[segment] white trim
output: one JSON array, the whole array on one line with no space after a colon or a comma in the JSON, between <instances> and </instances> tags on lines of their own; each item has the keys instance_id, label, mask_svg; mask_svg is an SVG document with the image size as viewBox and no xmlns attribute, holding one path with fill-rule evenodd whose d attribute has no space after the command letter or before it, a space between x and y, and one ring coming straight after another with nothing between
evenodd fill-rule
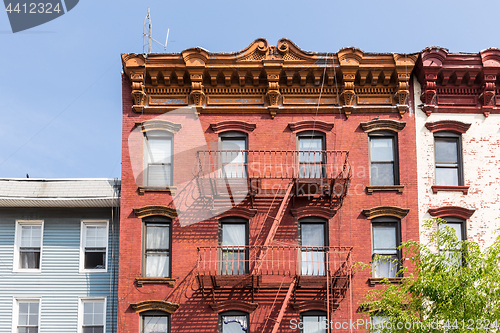
<instances>
[{"instance_id":1,"label":"white trim","mask_svg":"<svg viewBox=\"0 0 500 333\"><path fill-rule=\"evenodd\" d=\"M80 241L80 254L79 273L100 273L107 272L109 258L108 254L109 250L109 220L81 220ZM105 265L105 269L84 269L85 259L85 238L86 234L85 231L86 226L103 226L104 224L106 227L106 244Z\"/></svg>"},{"instance_id":2,"label":"white trim","mask_svg":"<svg viewBox=\"0 0 500 333\"><path fill-rule=\"evenodd\" d=\"M44 224L44 220L16 220L15 227L14 250L14 256L12 272L35 273L41 273L42 265L43 244ZM20 263L19 256L20 252L19 252L21 233L21 227L24 225L28 225L41 226L40 252L40 261L38 269L28 269L19 267L19 261Z\"/></svg>"},{"instance_id":3,"label":"white trim","mask_svg":"<svg viewBox=\"0 0 500 333\"><path fill-rule=\"evenodd\" d=\"M18 333L17 332L17 328L19 317L19 302L38 302L39 306L38 321L38 331L40 331L41 326L41 318L42 298L40 297L15 297L14 295L13 299L12 308L12 332Z\"/></svg>"},{"instance_id":4,"label":"white trim","mask_svg":"<svg viewBox=\"0 0 500 333\"><path fill-rule=\"evenodd\" d=\"M79 297L78 300L78 333L82 333L83 331L83 309L84 311L83 303L87 301L103 301L104 305L103 310L104 311L103 316L104 316L103 321L104 327L103 332L106 333L107 311L107 297Z\"/></svg>"}]
</instances>

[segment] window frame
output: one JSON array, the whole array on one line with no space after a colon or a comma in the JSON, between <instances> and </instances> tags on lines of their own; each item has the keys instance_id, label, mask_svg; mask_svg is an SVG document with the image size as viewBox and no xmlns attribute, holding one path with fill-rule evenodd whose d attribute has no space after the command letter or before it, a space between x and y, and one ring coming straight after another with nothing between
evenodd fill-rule
<instances>
[{"instance_id":1,"label":"window frame","mask_svg":"<svg viewBox=\"0 0 500 333\"><path fill-rule=\"evenodd\" d=\"M157 310L149 310L140 313L140 327L139 332L144 333L145 329L144 324L145 324L144 317L147 316L154 316L154 314L160 314L159 318L160 317L167 317L168 319L167 324L168 322L167 333L171 333L171 315L168 313L163 311Z\"/></svg>"},{"instance_id":2,"label":"window frame","mask_svg":"<svg viewBox=\"0 0 500 333\"><path fill-rule=\"evenodd\" d=\"M369 144L369 161L370 165L369 168L370 186L396 186L400 185L399 164L399 151L398 134L393 132L385 131L373 131L368 134ZM373 184L373 177L372 168L374 164L389 164L389 161L378 161L374 162L372 159L373 152L372 151L372 139L376 139L378 138L388 138L392 139L393 161L392 160L393 170L393 184L376 184L378 185Z\"/></svg>"},{"instance_id":3,"label":"window frame","mask_svg":"<svg viewBox=\"0 0 500 333\"><path fill-rule=\"evenodd\" d=\"M400 271L402 267L402 250L397 249L401 244L402 240L401 233L401 222L399 219L391 217L379 217L371 220L371 242L372 254L371 258L372 270L372 278L395 278L402 277ZM374 232L374 227L377 226L395 226L396 237L396 249L397 265L397 269L396 273L394 277L380 276L375 276L376 274L374 264L374 259L376 254Z\"/></svg>"},{"instance_id":4,"label":"window frame","mask_svg":"<svg viewBox=\"0 0 500 333\"><path fill-rule=\"evenodd\" d=\"M224 166L222 155L224 150L222 145L224 140L245 140L245 151L249 151L249 143L248 134L244 132L236 131L225 131L227 132L222 132L218 134L218 150L220 155L218 158L220 164L220 168L221 176L224 177L226 176ZM226 177L231 179L236 178L236 179L240 178L244 178L248 177L248 153L244 151L243 155L244 159L244 171L240 177L236 176L237 177Z\"/></svg>"},{"instance_id":5,"label":"window frame","mask_svg":"<svg viewBox=\"0 0 500 333\"><path fill-rule=\"evenodd\" d=\"M314 131L308 130L310 131L304 131L296 133L296 141L297 161L296 159L297 166L297 170L296 174L298 179L310 179L325 178L327 173L326 166L327 161L326 160L326 136L324 132L318 131ZM322 146L321 150L323 151L321 158L322 159L321 164L321 177L306 177L300 176L300 164L301 166L300 157L300 153L308 152L300 150L300 138L309 138L313 139L316 138L320 138Z\"/></svg>"},{"instance_id":6,"label":"window frame","mask_svg":"<svg viewBox=\"0 0 500 333\"><path fill-rule=\"evenodd\" d=\"M327 248L329 247L329 224L327 219L321 217L317 217L311 216L313 217L303 217L298 220L298 244L301 249L303 247L302 242L302 224L322 224L324 233L323 237L324 247ZM326 265L327 263L326 257L328 254L328 252L325 248L324 257L325 255L324 270L324 275L316 274L307 274L303 276L325 276L327 269ZM302 249L299 253L300 257L298 258L299 262L299 271L300 275L304 275L302 273Z\"/></svg>"},{"instance_id":7,"label":"window frame","mask_svg":"<svg viewBox=\"0 0 500 333\"><path fill-rule=\"evenodd\" d=\"M161 216L151 216L143 218L143 222L142 251L142 260L141 269L143 278L172 278L172 221L170 218ZM153 225L168 225L169 229L169 248L167 253L168 255L168 261L169 267L168 276L164 277L147 277L147 228L148 224Z\"/></svg>"},{"instance_id":8,"label":"window frame","mask_svg":"<svg viewBox=\"0 0 500 333\"><path fill-rule=\"evenodd\" d=\"M223 316L246 316L247 324L247 329L246 333L250 333L251 332L250 321L250 314L246 312L237 310L229 310L231 311L226 311L218 313L218 331L219 333L223 333L223 319L222 321Z\"/></svg>"},{"instance_id":9,"label":"window frame","mask_svg":"<svg viewBox=\"0 0 500 333\"><path fill-rule=\"evenodd\" d=\"M108 268L109 254L109 242L110 244L109 235L109 220L81 220L80 241L80 258L79 273L100 273L107 272ZM89 226L106 226L106 239L105 258L104 262L105 268L103 269L95 269L85 268L85 255L86 227Z\"/></svg>"},{"instance_id":10,"label":"window frame","mask_svg":"<svg viewBox=\"0 0 500 333\"><path fill-rule=\"evenodd\" d=\"M13 300L12 323L12 332L18 332L19 320L19 303L38 303L38 323L37 327L39 333L40 332L41 324L41 318L42 298L40 297L14 297Z\"/></svg>"},{"instance_id":11,"label":"window frame","mask_svg":"<svg viewBox=\"0 0 500 333\"><path fill-rule=\"evenodd\" d=\"M302 328L300 328L300 333L307 333L304 328L304 317L315 317L324 316L327 321L328 319L327 313L326 311L312 310L308 310L310 311L305 311L300 313L300 321L302 324ZM324 328L325 332L329 332L329 330Z\"/></svg>"},{"instance_id":12,"label":"window frame","mask_svg":"<svg viewBox=\"0 0 500 333\"><path fill-rule=\"evenodd\" d=\"M79 297L78 304L78 333L83 333L84 315L84 303L87 302L103 302L103 332L106 333L107 319L107 297Z\"/></svg>"},{"instance_id":13,"label":"window frame","mask_svg":"<svg viewBox=\"0 0 500 333\"><path fill-rule=\"evenodd\" d=\"M219 264L218 271L223 275L244 275L249 274L249 221L246 219L238 217L228 217L219 220L218 225L218 244L221 251L219 259ZM245 257L244 274L223 274L222 272L223 268L222 264L224 261L222 257L223 249L222 240L223 242L223 225L227 224L232 225L239 224L245 224L245 247L244 254L245 252Z\"/></svg>"},{"instance_id":14,"label":"window frame","mask_svg":"<svg viewBox=\"0 0 500 333\"><path fill-rule=\"evenodd\" d=\"M434 149L434 168L435 174L434 181L435 185L442 186L464 186L463 150L462 143L462 135L457 133L450 132L444 131L439 131L434 133L434 141L433 145ZM457 166L456 166L458 177L458 185L442 184L438 184L437 177L437 169L439 168L448 169L455 168L446 166L446 163L438 163L436 145L436 141L440 140L445 141L452 141L456 142L457 146ZM444 164L440 166L437 164Z\"/></svg>"},{"instance_id":15,"label":"window frame","mask_svg":"<svg viewBox=\"0 0 500 333\"><path fill-rule=\"evenodd\" d=\"M450 224L460 224L461 237L461 241L466 241L467 239L467 224L466 226L467 221L465 219L459 218L452 216L445 216L441 217L441 219L446 221L446 223L444 224L439 224L438 227L440 230L441 226L446 226ZM462 258L461 262L462 266L464 266L466 262L465 263L464 249L456 249L454 250L450 249L446 250L442 249L438 244L438 249L439 253L448 252L462 252Z\"/></svg>"},{"instance_id":16,"label":"window frame","mask_svg":"<svg viewBox=\"0 0 500 333\"><path fill-rule=\"evenodd\" d=\"M174 134L166 130L153 130L149 131L144 131L144 145L143 164L144 162L143 182L144 186L150 188L165 188L172 187L174 182ZM169 139L171 144L170 169L170 183L165 186L161 186L153 184L150 184L149 177L149 165L150 167L149 158L150 153L149 144L150 139L149 136L152 138L156 138ZM153 163L153 165L163 165L168 163Z\"/></svg>"},{"instance_id":17,"label":"window frame","mask_svg":"<svg viewBox=\"0 0 500 333\"><path fill-rule=\"evenodd\" d=\"M44 227L44 220L16 220L15 228L14 249L13 271L17 272L36 273L41 272L42 268L43 243ZM22 232L22 226L41 226L40 249L39 268L20 268L21 258L20 253Z\"/></svg>"}]
</instances>

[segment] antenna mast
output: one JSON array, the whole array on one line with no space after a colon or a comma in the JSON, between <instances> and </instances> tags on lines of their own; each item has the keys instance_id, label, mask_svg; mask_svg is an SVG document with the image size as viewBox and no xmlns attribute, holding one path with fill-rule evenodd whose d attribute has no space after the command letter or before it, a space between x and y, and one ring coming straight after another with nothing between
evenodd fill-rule
<instances>
[{"instance_id":1,"label":"antenna mast","mask_svg":"<svg viewBox=\"0 0 500 333\"><path fill-rule=\"evenodd\" d=\"M169 30L168 28L166 41L165 45L162 44L152 38L152 22L150 14L150 8L148 8L148 12L146 17L144 21L143 30L143 54L149 54L151 53L152 45L152 41L156 42L158 44L164 48L164 52L166 49L168 41ZM146 35L146 21L148 21L148 32ZM146 44L146 36L148 40L147 43L148 47L147 48L147 53L145 52Z\"/></svg>"}]
</instances>

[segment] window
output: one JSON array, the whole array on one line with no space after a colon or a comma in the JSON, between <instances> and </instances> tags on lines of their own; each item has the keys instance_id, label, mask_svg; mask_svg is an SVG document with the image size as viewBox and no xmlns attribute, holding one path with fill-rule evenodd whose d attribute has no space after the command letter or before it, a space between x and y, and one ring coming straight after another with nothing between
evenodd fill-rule
<instances>
[{"instance_id":1,"label":"window","mask_svg":"<svg viewBox=\"0 0 500 333\"><path fill-rule=\"evenodd\" d=\"M163 217L151 217L144 220L145 235L144 248L144 275L147 277L171 277L171 257L170 253L171 235L171 220Z\"/></svg>"},{"instance_id":2,"label":"window","mask_svg":"<svg viewBox=\"0 0 500 333\"><path fill-rule=\"evenodd\" d=\"M108 221L82 221L81 236L81 254L80 267L81 271L106 271L106 265L108 237Z\"/></svg>"},{"instance_id":3,"label":"window","mask_svg":"<svg viewBox=\"0 0 500 333\"><path fill-rule=\"evenodd\" d=\"M382 218L380 219L375 219L372 221L373 253L372 257L373 269L373 274L375 278L392 278L396 277L399 270L400 252L397 248L400 244L400 239L399 222L388 219Z\"/></svg>"},{"instance_id":4,"label":"window","mask_svg":"<svg viewBox=\"0 0 500 333\"><path fill-rule=\"evenodd\" d=\"M308 311L301 314L301 321L303 325L301 333L327 333L327 319L326 312L322 311Z\"/></svg>"},{"instance_id":5,"label":"window","mask_svg":"<svg viewBox=\"0 0 500 333\"><path fill-rule=\"evenodd\" d=\"M451 186L463 186L462 158L461 137L460 135L454 133L444 132L434 132L435 148L436 183L436 185Z\"/></svg>"},{"instance_id":6,"label":"window","mask_svg":"<svg viewBox=\"0 0 500 333\"><path fill-rule=\"evenodd\" d=\"M371 185L378 186L384 186L399 185L399 179L397 151L397 137L394 133L380 132L374 132L369 135L370 143L370 160L371 164L370 169L371 181Z\"/></svg>"},{"instance_id":7,"label":"window","mask_svg":"<svg viewBox=\"0 0 500 333\"><path fill-rule=\"evenodd\" d=\"M323 134L312 132L303 132L297 136L298 162L298 177L303 178L320 178L325 177L326 173L325 164L325 155L323 151L325 150L325 138Z\"/></svg>"},{"instance_id":8,"label":"window","mask_svg":"<svg viewBox=\"0 0 500 333\"><path fill-rule=\"evenodd\" d=\"M459 242L460 241L466 240L465 221L463 220L451 217L446 217L442 218L447 222L439 225L439 230L447 227L452 229L453 232L456 236ZM463 255L462 248L458 246L454 248L449 248L443 249L440 245L440 252L446 257L448 262L450 266L454 264L460 265L463 261Z\"/></svg>"},{"instance_id":9,"label":"window","mask_svg":"<svg viewBox=\"0 0 500 333\"><path fill-rule=\"evenodd\" d=\"M145 161L145 178L146 186L155 187L163 187L172 186L173 182L173 169L172 165L173 147L173 137L168 131L149 131L145 133L145 150L146 154Z\"/></svg>"},{"instance_id":10,"label":"window","mask_svg":"<svg viewBox=\"0 0 500 333\"><path fill-rule=\"evenodd\" d=\"M221 254L222 260L220 268L223 275L234 275L247 274L248 270L248 225L247 221L239 219L225 219L220 224L220 236Z\"/></svg>"},{"instance_id":11,"label":"window","mask_svg":"<svg viewBox=\"0 0 500 333\"><path fill-rule=\"evenodd\" d=\"M388 320L389 318L385 316L377 315L378 316L373 316L371 317L371 321L372 331L375 332L381 332L385 327L385 325L389 326L387 327L391 327L390 325L385 324Z\"/></svg>"},{"instance_id":12,"label":"window","mask_svg":"<svg viewBox=\"0 0 500 333\"><path fill-rule=\"evenodd\" d=\"M302 275L325 275L325 267L326 263L325 258L325 252L327 244L327 231L326 229L327 225L325 220L317 218L304 218L299 221L299 243L301 250L300 270Z\"/></svg>"},{"instance_id":13,"label":"window","mask_svg":"<svg viewBox=\"0 0 500 333\"><path fill-rule=\"evenodd\" d=\"M106 314L106 298L92 299L80 299L79 316L79 333L105 333Z\"/></svg>"},{"instance_id":14,"label":"window","mask_svg":"<svg viewBox=\"0 0 500 333\"><path fill-rule=\"evenodd\" d=\"M220 134L219 138L220 148L220 158L222 177L235 178L247 177L247 135L239 132L226 132Z\"/></svg>"},{"instance_id":15,"label":"window","mask_svg":"<svg viewBox=\"0 0 500 333\"><path fill-rule=\"evenodd\" d=\"M40 303L40 299L20 300L16 300L17 305L14 312L14 327L13 332L20 333L39 333Z\"/></svg>"},{"instance_id":16,"label":"window","mask_svg":"<svg viewBox=\"0 0 500 333\"><path fill-rule=\"evenodd\" d=\"M229 311L219 314L219 333L249 333L249 317L248 313L243 312L239 311Z\"/></svg>"},{"instance_id":17,"label":"window","mask_svg":"<svg viewBox=\"0 0 500 333\"><path fill-rule=\"evenodd\" d=\"M43 234L43 221L17 221L16 224L16 246L15 244L16 252L14 262L14 270L39 270L41 262L41 253Z\"/></svg>"},{"instance_id":18,"label":"window","mask_svg":"<svg viewBox=\"0 0 500 333\"><path fill-rule=\"evenodd\" d=\"M148 311L141 314L142 322L142 333L170 333L170 316L162 311Z\"/></svg>"}]
</instances>

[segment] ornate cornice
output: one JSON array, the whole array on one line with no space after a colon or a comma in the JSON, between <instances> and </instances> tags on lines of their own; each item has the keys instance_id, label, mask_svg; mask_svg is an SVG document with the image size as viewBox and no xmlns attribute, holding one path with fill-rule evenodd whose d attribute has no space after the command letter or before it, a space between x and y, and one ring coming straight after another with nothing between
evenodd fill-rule
<instances>
[{"instance_id":1,"label":"ornate cornice","mask_svg":"<svg viewBox=\"0 0 500 333\"><path fill-rule=\"evenodd\" d=\"M256 124L243 121L235 120L225 120L227 121L222 121L215 123L210 124L211 129L216 133L219 133L227 131L242 131L248 133L252 132L256 127Z\"/></svg>"},{"instance_id":2,"label":"ornate cornice","mask_svg":"<svg viewBox=\"0 0 500 333\"><path fill-rule=\"evenodd\" d=\"M456 217L461 218L465 220L469 219L473 214L476 211L473 209L468 209L456 206L444 206L442 207L430 209L428 211L431 216L441 218L449 216L450 217Z\"/></svg>"},{"instance_id":3,"label":"ornate cornice","mask_svg":"<svg viewBox=\"0 0 500 333\"><path fill-rule=\"evenodd\" d=\"M315 131L328 132L332 130L334 126L334 123L330 123L322 121L316 120L301 120L303 121L299 121L292 123L287 124L292 131L293 133L297 132L310 130L310 131L314 130Z\"/></svg>"},{"instance_id":4,"label":"ornate cornice","mask_svg":"<svg viewBox=\"0 0 500 333\"><path fill-rule=\"evenodd\" d=\"M144 301L130 304L133 310L137 313L154 310L161 311L171 314L175 312L179 308L179 304L161 300L148 300Z\"/></svg>"},{"instance_id":5,"label":"ornate cornice","mask_svg":"<svg viewBox=\"0 0 500 333\"><path fill-rule=\"evenodd\" d=\"M233 310L244 311L242 312L250 313L254 311L258 306L258 304L239 300L230 300L228 301L224 301L213 303L210 304L211 309L216 312L218 313Z\"/></svg>"},{"instance_id":6,"label":"ornate cornice","mask_svg":"<svg viewBox=\"0 0 500 333\"><path fill-rule=\"evenodd\" d=\"M383 131L400 132L405 126L407 122L402 122L394 120L386 119L382 119L378 120L373 120L366 122L360 123L361 128L368 133L375 131Z\"/></svg>"},{"instance_id":7,"label":"ornate cornice","mask_svg":"<svg viewBox=\"0 0 500 333\"><path fill-rule=\"evenodd\" d=\"M134 213L137 217L142 219L149 216L164 216L173 219L177 217L177 213L176 209L170 207L162 206L143 206L145 207L133 209Z\"/></svg>"},{"instance_id":8,"label":"ornate cornice","mask_svg":"<svg viewBox=\"0 0 500 333\"><path fill-rule=\"evenodd\" d=\"M440 120L442 121L430 122L425 123L425 127L432 133L441 131L445 131L454 132L459 134L463 134L464 133L470 128L471 124L453 120Z\"/></svg>"},{"instance_id":9,"label":"ornate cornice","mask_svg":"<svg viewBox=\"0 0 500 333\"><path fill-rule=\"evenodd\" d=\"M330 219L331 218L335 215L336 211L336 210L321 206L304 206L295 209L291 209L291 214L297 219L301 219L301 218L314 216L321 217L326 219Z\"/></svg>"},{"instance_id":10,"label":"ornate cornice","mask_svg":"<svg viewBox=\"0 0 500 333\"><path fill-rule=\"evenodd\" d=\"M361 212L370 220L379 217L390 216L402 219L409 213L409 209L404 209L399 207L391 206L378 206L380 207L375 207L371 209L366 209Z\"/></svg>"},{"instance_id":11,"label":"ornate cornice","mask_svg":"<svg viewBox=\"0 0 500 333\"><path fill-rule=\"evenodd\" d=\"M408 107L409 77L417 58L417 54L368 53L355 48L345 48L336 53L318 53L304 51L288 39L280 39L274 47L264 39L257 39L243 50L233 53L212 53L200 48L190 48L178 54L171 53L142 55L130 54L121 55L125 75L130 79L134 113L163 113L189 104L197 107L198 113L224 113L229 109L236 110L240 113L266 112L272 117L282 113L302 113L306 110L324 109L330 113L336 109L348 116L353 113L379 112L404 114Z\"/></svg>"},{"instance_id":12,"label":"ornate cornice","mask_svg":"<svg viewBox=\"0 0 500 333\"><path fill-rule=\"evenodd\" d=\"M167 120L153 119L145 121L135 123L138 128L139 126L142 130L142 132L146 132L150 131L161 130L167 131L173 134L177 133L182 127L182 125L180 124L171 122Z\"/></svg>"}]
</instances>

